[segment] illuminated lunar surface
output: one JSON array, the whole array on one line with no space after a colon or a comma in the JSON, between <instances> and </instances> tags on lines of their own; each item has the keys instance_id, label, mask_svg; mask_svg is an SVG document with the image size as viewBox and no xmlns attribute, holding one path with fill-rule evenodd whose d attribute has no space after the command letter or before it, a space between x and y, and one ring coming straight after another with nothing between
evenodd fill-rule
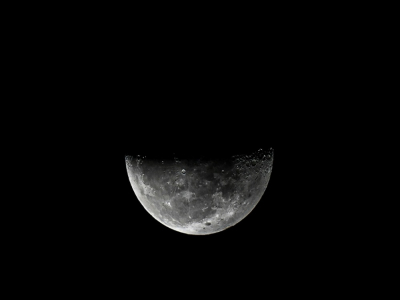
<instances>
[{"instance_id":1,"label":"illuminated lunar surface","mask_svg":"<svg viewBox=\"0 0 400 300\"><path fill-rule=\"evenodd\" d=\"M206 235L222 231L238 223L249 214L260 200L267 187L272 170L273 156L273 149L266 151L261 149L251 155L238 155L222 160L186 160L177 158L169 160L153 160L138 156L125 156L128 177L135 194L148 213L165 226L182 233L196 235Z\"/></svg>"}]
</instances>

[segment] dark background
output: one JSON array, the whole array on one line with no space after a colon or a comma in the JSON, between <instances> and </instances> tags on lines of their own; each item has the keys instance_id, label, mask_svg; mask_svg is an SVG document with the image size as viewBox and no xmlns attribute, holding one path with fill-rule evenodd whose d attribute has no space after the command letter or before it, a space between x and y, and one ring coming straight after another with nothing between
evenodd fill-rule
<instances>
[{"instance_id":1,"label":"dark background","mask_svg":"<svg viewBox=\"0 0 400 300\"><path fill-rule=\"evenodd\" d=\"M354 47L365 25L356 21L357 27L338 29L342 20L336 16L324 26L325 13L317 13L318 21L299 13L299 20L292 20L285 8L275 21L273 9L261 18L252 18L246 29L240 21L234 29L229 22L219 31L214 26L205 31L202 20L195 29L178 21L172 29L148 21L144 22L131 16L124 18L117 13L117 22L109 21L108 15L97 15L101 22L92 22L84 11L82 25L70 17L57 26L43 18L41 28L24 24L20 34L12 34L16 42L9 45L16 59L5 58L14 66L8 78L17 82L13 101L34 120L23 127L24 134L15 138L23 142L23 157L15 160L16 168L27 167L18 190L25 190L26 177L39 180L39 191L14 202L27 211L22 232L28 239L15 234L15 239L25 241L21 256L37 263L33 277L42 269L42 257L55 269L54 273L63 272L72 279L80 277L83 285L101 278L134 285L133 291L144 281L151 286L146 292L151 295L161 283L167 283L168 289L161 289L164 297L188 289L184 295L190 297L199 290L241 291L278 283L286 290L291 288L285 283L302 279L311 285L332 269L337 269L358 254L351 246L358 237L363 225L353 218L361 213L349 205L356 195L344 192L345 174L356 177L340 157L359 154L349 151L349 141L357 140L364 125L356 121L363 104L351 109L351 101L359 98L359 90L369 90L365 83L357 87L358 73L369 70L369 56L362 55L369 46ZM274 148L274 165L269 185L258 205L242 222L222 232L206 236L191 236L176 232L162 225L148 214L137 199L129 183L124 158L128 154L155 156L175 154L179 157L205 155L219 157L269 148ZM345 118L358 125L346 137L339 129ZM51 167L40 174L43 162L49 162ZM349 229L347 219L352 219L356 226ZM45 136L45 146L36 138ZM45 157L32 155L34 149ZM52 17L57 20L60 16L53 12ZM370 30L365 30L368 42ZM347 273L349 264L341 273Z\"/></svg>"},{"instance_id":2,"label":"dark background","mask_svg":"<svg viewBox=\"0 0 400 300\"><path fill-rule=\"evenodd\" d=\"M58 134L66 137L60 146L65 152L65 167L68 180L60 182L61 201L54 204L52 218L63 225L53 233L63 249L82 262L95 269L117 269L124 265L144 271L140 264L149 264L148 273L155 268L163 275L173 271L185 277L185 269L200 269L204 274L220 265L225 275L237 269L248 270L273 268L280 275L288 268L301 272L311 260L317 264L319 259L336 260L330 253L343 251L335 244L341 219L333 217L333 213L342 202L332 201L333 189L327 175L327 170L341 167L328 152L338 147L338 139L331 130L335 124L329 122L330 108L336 106L338 77L332 70L337 61L325 52L314 47L302 48L303 40L289 39L290 43L264 44L255 38L256 43L239 55L246 44L232 52L225 50L182 49L178 51L160 51L161 48L142 44L136 48L124 48L123 42L104 59L104 50L111 49L109 45L100 51L94 48L71 49L68 55L61 56L62 66L57 64L54 68L67 70L62 77L56 77L53 85L54 95L63 99L63 115L67 115L64 128ZM128 179L125 164L125 155L167 156L190 157L206 156L215 157L252 152L270 147L274 148L274 162L270 182L260 202L244 220L223 232L205 236L192 236L173 231L151 217L136 198Z\"/></svg>"},{"instance_id":3,"label":"dark background","mask_svg":"<svg viewBox=\"0 0 400 300\"><path fill-rule=\"evenodd\" d=\"M315 124L309 124L308 114L303 113L307 102L298 98L306 99L308 91L303 81L295 82L288 80L279 81L266 78L262 81L258 72L247 78L240 76L238 80L218 79L218 87L205 82L198 78L190 80L181 77L179 81L167 80L167 84L152 79L142 85L143 80L131 82L132 87L122 90L113 87L102 95L107 101L93 105L91 131L83 143L92 145L85 153L85 166L80 172L82 193L73 201L79 220L76 226L72 223L78 241L88 253L88 260L106 257L121 263L136 264L142 259L169 269L185 268L187 264L197 268L205 268L205 272L214 265L229 265L231 260L245 268L298 264L302 265L308 260L324 254L332 245L327 236L331 235L331 225L326 221L329 216L327 194L321 193L320 151L324 146L322 139L312 134ZM137 199L128 180L124 159L125 155L168 156L188 157L207 156L222 157L228 155L253 152L261 148L265 149L274 148L274 163L270 182L260 202L244 220L223 232L206 236L193 236L180 233L167 228L150 216ZM204 72L200 77L207 78L213 74Z\"/></svg>"}]
</instances>

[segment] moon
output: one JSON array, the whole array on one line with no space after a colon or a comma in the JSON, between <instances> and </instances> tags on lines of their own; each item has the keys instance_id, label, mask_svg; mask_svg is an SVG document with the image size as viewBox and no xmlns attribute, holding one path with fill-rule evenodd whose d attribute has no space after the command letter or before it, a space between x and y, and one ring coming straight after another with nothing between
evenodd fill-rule
<instances>
[{"instance_id":1,"label":"moon","mask_svg":"<svg viewBox=\"0 0 400 300\"><path fill-rule=\"evenodd\" d=\"M236 224L245 218L254 208L260 200L266 189L272 172L273 154L273 148L266 151L261 149L251 154L246 155L242 154L223 159L180 159L176 157L168 160L154 159L138 156L125 156L126 167L130 183L136 196L147 212L166 227L182 233L194 235L206 235L220 232Z\"/></svg>"}]
</instances>

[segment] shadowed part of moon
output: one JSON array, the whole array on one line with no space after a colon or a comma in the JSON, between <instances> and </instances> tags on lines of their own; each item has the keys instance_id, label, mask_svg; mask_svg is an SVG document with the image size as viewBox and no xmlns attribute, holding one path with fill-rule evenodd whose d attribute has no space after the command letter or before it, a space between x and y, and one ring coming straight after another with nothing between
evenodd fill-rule
<instances>
[{"instance_id":1,"label":"shadowed part of moon","mask_svg":"<svg viewBox=\"0 0 400 300\"><path fill-rule=\"evenodd\" d=\"M236 224L249 214L261 198L268 184L272 170L273 156L273 150L266 151L260 150L250 155L239 155L223 160L181 160L177 158L170 160L153 160L140 157L126 156L126 166L130 182L137 197L146 210L157 220L167 227L186 234L203 235L219 232Z\"/></svg>"}]
</instances>

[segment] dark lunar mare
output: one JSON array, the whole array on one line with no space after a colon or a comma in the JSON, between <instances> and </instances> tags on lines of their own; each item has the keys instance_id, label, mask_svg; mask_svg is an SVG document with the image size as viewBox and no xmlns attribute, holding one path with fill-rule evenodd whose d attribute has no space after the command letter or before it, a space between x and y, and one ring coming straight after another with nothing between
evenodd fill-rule
<instances>
[{"instance_id":1,"label":"dark lunar mare","mask_svg":"<svg viewBox=\"0 0 400 300\"><path fill-rule=\"evenodd\" d=\"M268 184L272 169L273 155L273 150L266 151L261 150L249 155L236 155L225 159L204 157L199 159L180 159L176 156L165 160L160 158L154 159L138 156L126 156L126 166L130 182L137 197L148 212L158 221L170 228L183 233L200 235L216 233L234 225L247 216L260 200Z\"/></svg>"}]
</instances>

